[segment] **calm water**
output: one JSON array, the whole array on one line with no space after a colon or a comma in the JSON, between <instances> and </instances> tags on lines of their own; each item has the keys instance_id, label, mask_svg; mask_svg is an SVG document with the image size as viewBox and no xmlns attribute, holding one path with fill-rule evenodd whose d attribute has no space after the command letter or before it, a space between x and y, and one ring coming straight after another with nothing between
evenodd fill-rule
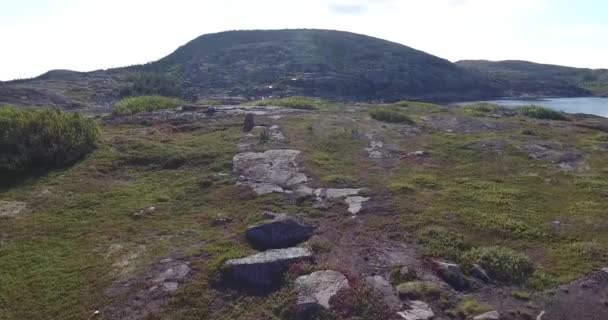
<instances>
[{"instance_id":1,"label":"calm water","mask_svg":"<svg viewBox=\"0 0 608 320\"><path fill-rule=\"evenodd\" d=\"M608 117L608 98L586 97L584 98L557 98L534 100L505 100L483 101L511 107L534 104L569 113L581 113L592 114L605 117ZM477 102L467 102L465 103L459 103L459 105L469 105Z\"/></svg>"}]
</instances>

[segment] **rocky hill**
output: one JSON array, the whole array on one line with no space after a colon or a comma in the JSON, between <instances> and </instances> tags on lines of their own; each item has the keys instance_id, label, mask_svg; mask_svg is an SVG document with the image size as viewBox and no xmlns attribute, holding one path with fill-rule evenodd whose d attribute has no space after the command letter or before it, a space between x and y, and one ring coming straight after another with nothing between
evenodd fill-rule
<instances>
[{"instance_id":1,"label":"rocky hill","mask_svg":"<svg viewBox=\"0 0 608 320\"><path fill-rule=\"evenodd\" d=\"M601 70L585 69L534 63L526 61L501 61L495 62L483 60L464 60L455 63L472 72L477 73L488 79L493 87L499 88L504 92L504 96L510 96L514 97L529 96L535 97L542 96L577 96L608 95L608 70Z\"/></svg>"}]
</instances>

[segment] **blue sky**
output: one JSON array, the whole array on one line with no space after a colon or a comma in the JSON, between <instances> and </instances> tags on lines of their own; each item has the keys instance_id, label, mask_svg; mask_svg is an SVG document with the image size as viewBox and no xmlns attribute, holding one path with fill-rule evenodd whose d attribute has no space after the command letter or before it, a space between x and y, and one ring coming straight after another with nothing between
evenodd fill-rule
<instances>
[{"instance_id":1,"label":"blue sky","mask_svg":"<svg viewBox=\"0 0 608 320\"><path fill-rule=\"evenodd\" d=\"M493 60L516 59L581 67L608 68L608 1L602 0L306 0L25 0L0 0L0 44L0 80L31 77L52 69L67 69L86 71L148 62L161 58L188 41L204 33L241 29L320 28L357 32L401 43L453 61L464 59L484 59Z\"/></svg>"}]
</instances>

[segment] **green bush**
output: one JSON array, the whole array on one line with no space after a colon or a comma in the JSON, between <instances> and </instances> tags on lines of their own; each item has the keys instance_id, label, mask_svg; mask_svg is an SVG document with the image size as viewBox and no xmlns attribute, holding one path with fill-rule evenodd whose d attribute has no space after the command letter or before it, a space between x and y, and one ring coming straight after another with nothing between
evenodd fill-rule
<instances>
[{"instance_id":1,"label":"green bush","mask_svg":"<svg viewBox=\"0 0 608 320\"><path fill-rule=\"evenodd\" d=\"M557 120L568 120L568 118L561 112L550 109L543 107L531 105L529 106L523 106L516 109L519 114L529 117L538 119Z\"/></svg>"},{"instance_id":2,"label":"green bush","mask_svg":"<svg viewBox=\"0 0 608 320\"><path fill-rule=\"evenodd\" d=\"M314 110L320 107L326 103L321 100L307 97L296 96L290 97L278 99L268 99L260 100L253 102L253 105L258 106L275 106L294 109L310 110Z\"/></svg>"},{"instance_id":3,"label":"green bush","mask_svg":"<svg viewBox=\"0 0 608 320\"><path fill-rule=\"evenodd\" d=\"M161 96L141 96L137 97L132 97L123 99L116 104L113 111L114 115L131 115L143 112L148 112L156 110L176 108L177 107L185 104L185 102L179 99Z\"/></svg>"},{"instance_id":4,"label":"green bush","mask_svg":"<svg viewBox=\"0 0 608 320\"><path fill-rule=\"evenodd\" d=\"M406 115L401 111L395 109L389 108L374 108L368 112L373 119L380 121L392 123L400 123L413 124L414 122Z\"/></svg>"},{"instance_id":5,"label":"green bush","mask_svg":"<svg viewBox=\"0 0 608 320\"><path fill-rule=\"evenodd\" d=\"M498 105L493 104L484 102L480 102L482 103L478 103L464 107L463 109L465 113L474 116L480 117L485 116L488 114L500 112L499 111L503 108Z\"/></svg>"},{"instance_id":6,"label":"green bush","mask_svg":"<svg viewBox=\"0 0 608 320\"><path fill-rule=\"evenodd\" d=\"M99 137L100 131L97 124L93 119L84 117L78 113L69 113L54 109L19 109L12 107L6 106L0 108L0 171L17 172L32 166L61 166L73 163L93 150Z\"/></svg>"},{"instance_id":7,"label":"green bush","mask_svg":"<svg viewBox=\"0 0 608 320\"><path fill-rule=\"evenodd\" d=\"M476 263L485 270L492 279L507 283L525 283L530 276L534 273L535 269L533 264L526 255L519 253L508 248L500 247L485 247L481 248L476 248L469 251L461 256L462 265L466 268L470 268Z\"/></svg>"}]
</instances>

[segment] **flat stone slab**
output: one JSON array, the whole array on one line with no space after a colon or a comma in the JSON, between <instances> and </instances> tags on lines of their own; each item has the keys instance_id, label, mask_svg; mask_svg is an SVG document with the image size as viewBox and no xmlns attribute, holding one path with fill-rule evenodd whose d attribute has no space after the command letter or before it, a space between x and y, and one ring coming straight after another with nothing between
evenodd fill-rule
<instances>
[{"instance_id":1,"label":"flat stone slab","mask_svg":"<svg viewBox=\"0 0 608 320\"><path fill-rule=\"evenodd\" d=\"M319 308L330 309L330 299L337 294L340 290L350 288L347 278L340 272L331 270L316 271L308 275L302 276L296 279L295 285L298 296L297 304L300 310L305 311L317 309Z\"/></svg>"},{"instance_id":2,"label":"flat stone slab","mask_svg":"<svg viewBox=\"0 0 608 320\"><path fill-rule=\"evenodd\" d=\"M313 255L309 249L298 247L283 249L274 249L239 259L232 259L225 262L226 274L230 279L240 282L249 287L253 287L262 290L268 289L279 284L282 278L282 273L293 263L312 259Z\"/></svg>"},{"instance_id":3,"label":"flat stone slab","mask_svg":"<svg viewBox=\"0 0 608 320\"><path fill-rule=\"evenodd\" d=\"M312 236L314 229L312 226L306 225L301 223L294 218L284 215L280 215L272 220L267 221L255 226L250 227L246 232L246 236L253 246L261 250L285 248L291 247L305 241Z\"/></svg>"},{"instance_id":4,"label":"flat stone slab","mask_svg":"<svg viewBox=\"0 0 608 320\"><path fill-rule=\"evenodd\" d=\"M345 199L345 203L349 206L348 211L353 215L358 213L362 210L363 206L364 203L370 200L370 198L368 197L356 196L352 197L348 197Z\"/></svg>"},{"instance_id":5,"label":"flat stone slab","mask_svg":"<svg viewBox=\"0 0 608 320\"><path fill-rule=\"evenodd\" d=\"M233 159L233 172L239 176L239 183L252 187L256 193L261 194L276 192L282 192L286 189L291 189L308 181L306 175L300 171L296 158L300 154L299 150L280 149L282 150L268 150L264 152L247 152L237 154Z\"/></svg>"},{"instance_id":6,"label":"flat stone slab","mask_svg":"<svg viewBox=\"0 0 608 320\"><path fill-rule=\"evenodd\" d=\"M26 210L27 206L25 202L13 201L0 201L0 217L14 217Z\"/></svg>"}]
</instances>

